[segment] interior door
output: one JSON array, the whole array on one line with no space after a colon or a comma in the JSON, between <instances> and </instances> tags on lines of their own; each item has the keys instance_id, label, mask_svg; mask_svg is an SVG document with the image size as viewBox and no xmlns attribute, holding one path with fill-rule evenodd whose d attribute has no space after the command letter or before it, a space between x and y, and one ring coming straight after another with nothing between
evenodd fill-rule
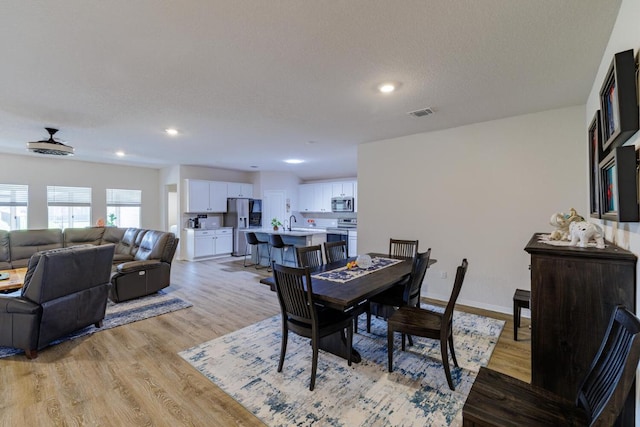
<instances>
[{"instance_id":1,"label":"interior door","mask_svg":"<svg viewBox=\"0 0 640 427\"><path fill-rule=\"evenodd\" d=\"M286 190L268 190L264 192L262 226L265 227L271 227L271 219L276 218L284 224L284 220L288 220L286 209Z\"/></svg>"}]
</instances>

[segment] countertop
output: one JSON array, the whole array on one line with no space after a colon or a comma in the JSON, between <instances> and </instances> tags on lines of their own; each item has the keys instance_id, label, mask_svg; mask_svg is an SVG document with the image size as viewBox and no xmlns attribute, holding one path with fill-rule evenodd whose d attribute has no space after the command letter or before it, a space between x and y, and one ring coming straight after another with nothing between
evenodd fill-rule
<instances>
[{"instance_id":1,"label":"countertop","mask_svg":"<svg viewBox=\"0 0 640 427\"><path fill-rule=\"evenodd\" d=\"M292 236L308 236L316 234L325 234L327 229L321 228L293 228L292 231L288 231L281 227L275 232L272 227L270 228L252 229L248 229L245 231L250 231L258 233L271 234L278 234Z\"/></svg>"},{"instance_id":2,"label":"countertop","mask_svg":"<svg viewBox=\"0 0 640 427\"><path fill-rule=\"evenodd\" d=\"M185 227L184 230L187 231L212 231L219 230L232 229L232 227L227 227L207 228L195 228Z\"/></svg>"}]
</instances>

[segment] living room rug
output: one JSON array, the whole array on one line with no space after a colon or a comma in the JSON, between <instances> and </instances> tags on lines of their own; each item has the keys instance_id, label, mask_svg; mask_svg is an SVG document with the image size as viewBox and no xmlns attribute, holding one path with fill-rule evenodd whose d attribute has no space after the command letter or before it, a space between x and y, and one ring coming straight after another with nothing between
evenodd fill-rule
<instances>
[{"instance_id":1,"label":"living room rug","mask_svg":"<svg viewBox=\"0 0 640 427\"><path fill-rule=\"evenodd\" d=\"M91 325L64 337L54 341L49 345L54 345L67 340L74 339L119 326L153 317L186 308L191 307L191 303L161 290L158 293L116 304L109 300L107 304L105 319L101 328L97 328ZM22 350L9 347L0 346L0 358L7 357L23 353Z\"/></svg>"},{"instance_id":2,"label":"living room rug","mask_svg":"<svg viewBox=\"0 0 640 427\"><path fill-rule=\"evenodd\" d=\"M372 317L372 333L366 333L366 319L362 315L359 324L359 333L354 335L353 345L361 354L362 362L348 366L346 360L320 350L315 390L309 391L311 367L311 349L309 340L290 333L283 372L277 372L281 340L281 319L278 315L179 353L185 360L269 426L325 426L462 426L462 408L480 367L486 366L504 326L504 321L456 311L454 315L454 333L455 349L460 368L452 367L452 376L456 391L449 390L441 361L439 341L414 337L414 346L407 346L407 352L400 351L400 333L394 345L394 373L389 373L387 367L386 321Z\"/></svg>"}]
</instances>

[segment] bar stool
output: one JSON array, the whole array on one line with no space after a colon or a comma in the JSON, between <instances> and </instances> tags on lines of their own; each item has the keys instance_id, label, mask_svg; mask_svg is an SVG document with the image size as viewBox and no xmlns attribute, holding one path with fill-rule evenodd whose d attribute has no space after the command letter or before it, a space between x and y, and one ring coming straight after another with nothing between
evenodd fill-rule
<instances>
[{"instance_id":1,"label":"bar stool","mask_svg":"<svg viewBox=\"0 0 640 427\"><path fill-rule=\"evenodd\" d=\"M256 262L254 265L257 270L260 266L261 257L260 254L260 244L268 244L268 241L259 240L254 232L246 232L246 244L245 248L244 261L243 263L244 267L247 267L246 262L249 246L255 246L256 250Z\"/></svg>"},{"instance_id":2,"label":"bar stool","mask_svg":"<svg viewBox=\"0 0 640 427\"><path fill-rule=\"evenodd\" d=\"M293 248L295 246L292 244L284 243L280 234L269 234L269 252L270 266L274 260L275 261L272 255L272 248L280 249L281 257L281 261L284 266L285 260L285 253L289 248ZM293 264L297 265L295 254L295 251L292 250L293 256Z\"/></svg>"},{"instance_id":3,"label":"bar stool","mask_svg":"<svg viewBox=\"0 0 640 427\"><path fill-rule=\"evenodd\" d=\"M530 309L530 304L531 292L527 290L517 289L513 297L514 321L514 341L517 341L517 333L520 326L521 316L521 309L524 308Z\"/></svg>"}]
</instances>

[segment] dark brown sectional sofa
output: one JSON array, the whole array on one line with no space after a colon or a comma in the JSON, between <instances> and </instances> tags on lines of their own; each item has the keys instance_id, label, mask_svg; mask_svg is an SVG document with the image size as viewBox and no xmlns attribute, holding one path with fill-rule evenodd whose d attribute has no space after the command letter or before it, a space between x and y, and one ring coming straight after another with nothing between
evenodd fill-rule
<instances>
[{"instance_id":1,"label":"dark brown sectional sofa","mask_svg":"<svg viewBox=\"0 0 640 427\"><path fill-rule=\"evenodd\" d=\"M160 231L134 228L92 227L88 228L47 229L31 230L0 231L0 269L26 268L32 255L44 250L90 244L94 245L115 244L115 249L111 279L110 299L117 303L156 292L170 285L170 267L179 240L173 233Z\"/></svg>"}]
</instances>

